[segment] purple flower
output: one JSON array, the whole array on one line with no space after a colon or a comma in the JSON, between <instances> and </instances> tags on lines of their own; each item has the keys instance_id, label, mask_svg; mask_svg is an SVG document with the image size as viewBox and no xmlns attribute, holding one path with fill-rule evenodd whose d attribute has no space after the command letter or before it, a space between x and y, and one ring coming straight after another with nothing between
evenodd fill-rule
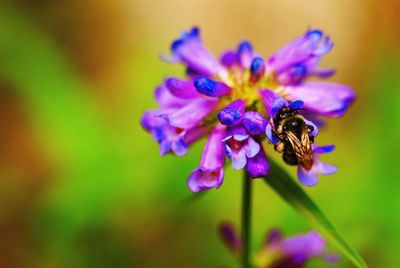
<instances>
[{"instance_id":1,"label":"purple flower","mask_svg":"<svg viewBox=\"0 0 400 268\"><path fill-rule=\"evenodd\" d=\"M308 111L316 113L316 114L328 117L334 117L334 118L343 116L352 103L354 102L356 97L354 91L350 87L341 84L317 82L309 82L294 86L289 86L281 88L283 94L285 94L288 100L293 100L300 99L304 101L304 106Z\"/></svg>"},{"instance_id":2,"label":"purple flower","mask_svg":"<svg viewBox=\"0 0 400 268\"><path fill-rule=\"evenodd\" d=\"M296 84L302 82L307 76L314 75L324 78L333 74L334 70L319 70L317 67L321 57L332 49L333 45L328 36L324 36L322 31L313 29L308 31L302 36L294 40L276 52L272 57L267 60L268 67L275 75L281 84Z\"/></svg>"},{"instance_id":3,"label":"purple flower","mask_svg":"<svg viewBox=\"0 0 400 268\"><path fill-rule=\"evenodd\" d=\"M246 103L242 100L241 99L237 99L231 103L218 113L218 117L220 122L225 125L230 126L238 125L242 120L245 112L245 107Z\"/></svg>"},{"instance_id":4,"label":"purple flower","mask_svg":"<svg viewBox=\"0 0 400 268\"><path fill-rule=\"evenodd\" d=\"M333 255L329 254L326 249L326 241L315 231L311 231L307 233L295 236L284 238L282 234L279 230L274 229L268 232L266 239L262 247L256 256L254 265L255 267L274 268L303 268L308 261L312 259L322 258L331 263L336 262L337 258L333 259ZM234 226L230 223L225 222L219 225L218 229L220 238L229 250L231 250L238 258L242 253L242 243L240 238L236 232Z\"/></svg>"},{"instance_id":5,"label":"purple flower","mask_svg":"<svg viewBox=\"0 0 400 268\"><path fill-rule=\"evenodd\" d=\"M189 189L193 192L197 192L206 189L215 188L219 188L223 182L224 174L224 170L225 154L224 147L222 141L225 134L225 129L221 126L217 126L210 135L204 149L203 153L199 167L194 170L191 174L188 180L188 185Z\"/></svg>"},{"instance_id":6,"label":"purple flower","mask_svg":"<svg viewBox=\"0 0 400 268\"><path fill-rule=\"evenodd\" d=\"M249 158L247 162L246 169L247 172L251 178L264 177L268 174L269 168L269 164L265 153L262 147L261 147L258 153L253 157Z\"/></svg>"},{"instance_id":7,"label":"purple flower","mask_svg":"<svg viewBox=\"0 0 400 268\"><path fill-rule=\"evenodd\" d=\"M318 147L315 143L313 146L313 164L311 169L307 170L301 166L298 166L297 172L299 181L306 186L313 186L318 183L318 179L317 174L329 175L334 173L337 171L337 167L329 164L324 163L319 159L319 155L329 153L335 149L335 145L327 145Z\"/></svg>"},{"instance_id":8,"label":"purple flower","mask_svg":"<svg viewBox=\"0 0 400 268\"><path fill-rule=\"evenodd\" d=\"M188 150L191 143L210 133L199 167L193 171L188 181L190 191L197 191L218 187L222 184L225 155L232 160L232 166L236 169L245 169L250 177L265 177L270 169L263 145L267 139L274 145L274 149L281 154L286 164L298 166L299 181L308 186L316 184L316 174L326 174L333 171L319 160L318 156L321 152L314 143L322 117L342 117L356 98L352 89L345 85L323 82L306 82L307 78L311 76L325 78L333 74L333 70L322 70L317 66L322 57L333 48L333 42L319 30L311 30L283 47L267 60L259 55L248 41L243 41L234 49L226 50L218 61L203 45L198 27L194 27L188 31L182 33L171 45L171 56L162 56L169 62L183 64L186 68L186 78L168 77L155 91L155 98L159 107L144 113L141 124L145 130L151 133L155 141L159 143L161 155L171 152L183 156Z\"/></svg>"},{"instance_id":9,"label":"purple flower","mask_svg":"<svg viewBox=\"0 0 400 268\"><path fill-rule=\"evenodd\" d=\"M161 115L167 111L154 110L152 111L148 111L143 115L141 123L144 128L152 134L154 140L159 143L160 147L160 154L164 155L171 151L180 156L186 154L188 149L188 145L189 145L198 139L206 133L205 129L199 126L197 126L188 129L184 129L170 125L166 119Z\"/></svg>"},{"instance_id":10,"label":"purple flower","mask_svg":"<svg viewBox=\"0 0 400 268\"><path fill-rule=\"evenodd\" d=\"M218 76L222 78L227 78L228 74L227 70L215 59L203 45L200 36L200 32L197 27L193 27L190 31L182 33L182 35L171 44L172 57L167 60L173 62L179 62L185 65L190 69L195 72L201 75L210 76Z\"/></svg>"},{"instance_id":11,"label":"purple flower","mask_svg":"<svg viewBox=\"0 0 400 268\"><path fill-rule=\"evenodd\" d=\"M283 237L278 230L272 230L268 233L266 244L258 256L257 260L261 267L280 268L300 268L305 267L305 265L310 259L317 258L326 258L328 255L326 249L326 242L315 230L301 235L284 238ZM276 256L273 258L268 256Z\"/></svg>"},{"instance_id":12,"label":"purple flower","mask_svg":"<svg viewBox=\"0 0 400 268\"><path fill-rule=\"evenodd\" d=\"M223 140L227 157L232 158L232 166L236 169L241 169L245 167L247 163L247 159L256 156L260 150L260 144L253 139L247 132L243 126L236 126L228 129L227 134Z\"/></svg>"},{"instance_id":13,"label":"purple flower","mask_svg":"<svg viewBox=\"0 0 400 268\"><path fill-rule=\"evenodd\" d=\"M229 222L225 222L218 225L218 231L220 238L228 249L230 249L236 256L240 256L242 251L242 243L240 238L235 230L233 225Z\"/></svg>"}]
</instances>

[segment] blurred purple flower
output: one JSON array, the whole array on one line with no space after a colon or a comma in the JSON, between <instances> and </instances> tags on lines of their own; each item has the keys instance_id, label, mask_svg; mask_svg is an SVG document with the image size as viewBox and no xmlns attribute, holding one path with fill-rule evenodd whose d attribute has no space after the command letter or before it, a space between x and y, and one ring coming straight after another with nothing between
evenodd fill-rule
<instances>
[{"instance_id":1,"label":"blurred purple flower","mask_svg":"<svg viewBox=\"0 0 400 268\"><path fill-rule=\"evenodd\" d=\"M191 143L210 133L199 167L194 170L188 180L189 189L194 192L212 188L217 188L222 184L225 156L232 159L232 166L237 169L245 168L251 178L267 176L269 165L262 144L266 136L278 152L282 152L286 163L298 166L299 179L305 185L314 185L316 181L316 174L328 174L334 171L318 159L324 147L318 147L313 144L318 131L317 125L321 125L320 117L342 117L356 98L351 87L335 83L307 82L307 78L311 76L326 78L333 74L333 70L323 70L318 67L320 59L333 48L333 43L321 30L310 30L280 49L271 57L267 59L262 58L248 41L243 41L234 49L226 50L218 61L203 45L198 27L193 27L171 43L171 56L161 56L166 62L183 64L186 68L187 78L168 77L155 91L155 98L160 108L145 112L142 118L142 125L159 144L162 155L172 152L178 155L186 154ZM311 122L318 117L318 122Z\"/></svg>"},{"instance_id":2,"label":"blurred purple flower","mask_svg":"<svg viewBox=\"0 0 400 268\"><path fill-rule=\"evenodd\" d=\"M329 254L326 249L326 241L315 231L311 231L305 234L284 238L282 234L279 230L274 229L269 231L265 241L258 253L255 257L254 262L254 267L271 268L303 268L309 260L314 259L321 258L332 264L336 263L338 259L338 255ZM236 232L233 225L227 222L219 224L218 230L220 238L227 248L233 252L238 259L242 252L242 243L240 237Z\"/></svg>"}]
</instances>

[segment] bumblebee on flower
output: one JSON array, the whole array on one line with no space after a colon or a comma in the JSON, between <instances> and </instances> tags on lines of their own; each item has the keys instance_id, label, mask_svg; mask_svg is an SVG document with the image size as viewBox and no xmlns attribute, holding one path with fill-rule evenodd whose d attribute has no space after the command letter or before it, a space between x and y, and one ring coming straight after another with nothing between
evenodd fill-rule
<instances>
[{"instance_id":1,"label":"bumblebee on flower","mask_svg":"<svg viewBox=\"0 0 400 268\"><path fill-rule=\"evenodd\" d=\"M276 151L282 154L286 164L298 166L298 175L301 183L308 186L315 185L318 181L316 174L331 174L337 169L320 161L317 155L333 151L333 146L319 147L314 143L318 133L317 125L311 120L319 116L336 118L342 116L355 99L355 94L349 86L325 82L306 82L310 76L325 78L333 74L334 70L322 70L317 67L321 57L332 49L333 43L320 30L310 30L276 52L272 57L265 59L255 52L248 41L241 42L236 50L227 50L218 61L203 45L198 28L194 27L171 44L172 57L162 57L169 62L183 64L186 68L186 79L169 77L156 89L155 97L160 109L145 112L142 119L142 125L160 145L161 155L172 152L178 155L184 155L191 143L204 136L209 134L199 166L193 171L188 180L189 189L194 192L212 188L217 188L222 184L226 157L231 159L232 165L235 169L245 169L251 178L262 177L268 175L269 165L262 143L267 139L273 144Z\"/></svg>"}]
</instances>

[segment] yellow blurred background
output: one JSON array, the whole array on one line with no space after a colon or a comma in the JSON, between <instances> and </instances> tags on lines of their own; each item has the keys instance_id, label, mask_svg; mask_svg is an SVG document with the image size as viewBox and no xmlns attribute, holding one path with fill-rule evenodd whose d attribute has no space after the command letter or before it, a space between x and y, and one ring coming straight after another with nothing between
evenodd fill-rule
<instances>
[{"instance_id":1,"label":"yellow blurred background","mask_svg":"<svg viewBox=\"0 0 400 268\"><path fill-rule=\"evenodd\" d=\"M193 201L185 183L188 174L198 163L204 141L194 145L186 157L159 156L157 145L139 124L143 110L155 107L152 90L168 75L183 75L183 68L161 62L158 58L159 53L168 53L170 43L182 31L194 25L200 26L205 44L217 56L226 48L234 48L241 39L249 39L257 51L266 57L310 27L320 28L330 35L335 44L334 49L323 59L322 66L337 68L337 73L331 80L351 85L359 97L344 119L330 121L319 137L319 144L335 143L338 150L324 159L339 166L339 172L329 177L323 177L317 187L304 189L309 193L372 267L400 267L398 252L400 248L400 181L397 160L400 144L400 2L395 0L279 1L232 1L58 0L3 0L0 4L0 267L50 267L219 267L226 265L237 268L237 263L218 239L215 226L223 219L239 224L241 175L228 167L223 186L218 190L212 190ZM261 181L255 184L253 219L253 249L259 248L269 227L280 227L287 235L309 230L309 224ZM353 267L343 257L336 267ZM315 261L309 267L326 267L323 261Z\"/></svg>"}]
</instances>

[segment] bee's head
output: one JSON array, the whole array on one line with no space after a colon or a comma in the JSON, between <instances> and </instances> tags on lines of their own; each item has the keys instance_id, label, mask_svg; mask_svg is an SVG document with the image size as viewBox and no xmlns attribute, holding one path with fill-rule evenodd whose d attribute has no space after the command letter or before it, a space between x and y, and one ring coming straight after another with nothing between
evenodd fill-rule
<instances>
[{"instance_id":1,"label":"bee's head","mask_svg":"<svg viewBox=\"0 0 400 268\"><path fill-rule=\"evenodd\" d=\"M285 131L289 131L297 133L298 132L302 130L306 124L305 123L304 119L300 117L293 117L288 119L287 119L283 125L283 130Z\"/></svg>"}]
</instances>

